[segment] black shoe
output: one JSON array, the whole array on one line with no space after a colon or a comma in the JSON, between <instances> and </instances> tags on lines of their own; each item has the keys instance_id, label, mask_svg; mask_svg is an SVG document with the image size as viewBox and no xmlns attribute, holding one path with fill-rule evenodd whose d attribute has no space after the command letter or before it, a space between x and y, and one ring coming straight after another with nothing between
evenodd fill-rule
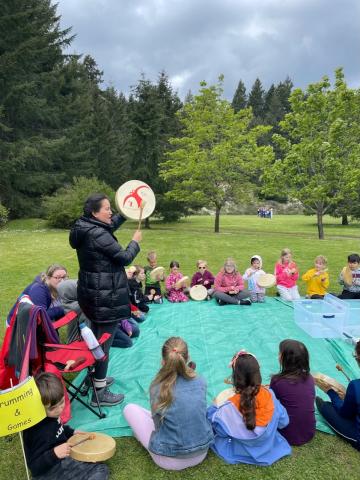
<instances>
[{"instance_id":1,"label":"black shoe","mask_svg":"<svg viewBox=\"0 0 360 480\"><path fill-rule=\"evenodd\" d=\"M101 406L113 406L122 403L124 399L124 395L120 393L121 394L116 394L111 392L107 387L100 389L97 390L97 393L100 407ZM96 400L95 392L93 392L92 397L90 404L93 407L99 406Z\"/></svg>"},{"instance_id":2,"label":"black shoe","mask_svg":"<svg viewBox=\"0 0 360 480\"><path fill-rule=\"evenodd\" d=\"M321 411L325 402L324 401L321 397L318 396L317 395L315 400L318 411L321 413Z\"/></svg>"},{"instance_id":3,"label":"black shoe","mask_svg":"<svg viewBox=\"0 0 360 480\"><path fill-rule=\"evenodd\" d=\"M227 304L223 301L219 299L217 299L217 302L219 306L223 306Z\"/></svg>"},{"instance_id":4,"label":"black shoe","mask_svg":"<svg viewBox=\"0 0 360 480\"><path fill-rule=\"evenodd\" d=\"M252 304L251 300L249 299L241 299L239 303L239 305L246 305L251 306Z\"/></svg>"}]
</instances>

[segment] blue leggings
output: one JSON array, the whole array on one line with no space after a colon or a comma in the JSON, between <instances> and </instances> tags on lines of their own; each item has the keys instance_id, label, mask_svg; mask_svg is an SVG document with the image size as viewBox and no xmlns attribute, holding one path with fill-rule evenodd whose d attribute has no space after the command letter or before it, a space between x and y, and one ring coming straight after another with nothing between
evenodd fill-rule
<instances>
[{"instance_id":1,"label":"blue leggings","mask_svg":"<svg viewBox=\"0 0 360 480\"><path fill-rule=\"evenodd\" d=\"M132 338L135 338L139 336L140 332L140 330L138 326L136 321L132 319L128 319L129 323L131 323L133 330L132 336L130 337L118 326L115 332L114 338L113 340L112 347L119 348L127 348L132 346L133 344Z\"/></svg>"},{"instance_id":2,"label":"blue leggings","mask_svg":"<svg viewBox=\"0 0 360 480\"><path fill-rule=\"evenodd\" d=\"M360 445L358 439L359 435L357 426L355 421L343 417L338 414L331 402L324 401L321 405L317 403L317 407L321 414L332 429L346 441L359 451L360 449Z\"/></svg>"}]
</instances>

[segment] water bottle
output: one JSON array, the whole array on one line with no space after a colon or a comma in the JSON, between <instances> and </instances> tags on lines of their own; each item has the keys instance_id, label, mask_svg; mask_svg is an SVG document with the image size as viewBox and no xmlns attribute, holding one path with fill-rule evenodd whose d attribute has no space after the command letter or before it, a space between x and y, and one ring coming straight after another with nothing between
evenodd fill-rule
<instances>
[{"instance_id":1,"label":"water bottle","mask_svg":"<svg viewBox=\"0 0 360 480\"><path fill-rule=\"evenodd\" d=\"M105 358L105 354L103 350L91 329L84 323L82 323L78 326L80 327L80 332L83 339L96 360L102 360Z\"/></svg>"}]
</instances>

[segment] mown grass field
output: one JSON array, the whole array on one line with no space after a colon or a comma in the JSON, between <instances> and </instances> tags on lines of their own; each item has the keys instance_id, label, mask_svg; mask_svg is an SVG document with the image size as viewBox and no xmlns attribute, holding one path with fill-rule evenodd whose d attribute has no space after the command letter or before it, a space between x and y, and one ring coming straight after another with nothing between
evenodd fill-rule
<instances>
[{"instance_id":1,"label":"mown grass field","mask_svg":"<svg viewBox=\"0 0 360 480\"><path fill-rule=\"evenodd\" d=\"M146 264L146 251L154 249L158 252L158 263L167 268L171 259L179 260L183 275L191 275L195 270L195 263L198 258L206 259L212 272L216 274L227 256L234 256L242 273L248 265L252 254L262 255L265 270L271 272L282 248L290 247L301 273L312 267L314 256L324 254L328 259L331 284L329 290L336 293L341 290L336 281L337 275L346 262L346 258L349 253L360 251L360 223L342 227L337 219L325 218L325 240L319 241L314 217L296 216L276 216L271 220L258 218L254 216L226 216L221 218L221 233L213 234L214 217L198 216L188 218L175 224L152 223L152 228L143 232L142 250L137 259L138 264ZM117 440L117 453L109 462L111 470L111 480L130 479L209 479L231 479L235 477L247 479L358 479L360 475L360 454L334 436L317 433L315 439L309 444L293 450L293 455L270 467L264 468L243 465L231 466L225 464L211 453L202 465L183 472L165 472L155 466L148 455L133 438L122 438ZM71 277L76 278L78 265L76 254L68 245L68 231L48 229L44 220L33 219L10 222L0 233L0 340L4 334L6 314L21 290L40 272L52 263L61 263L67 267ZM19 480L26 477L21 454L20 442L17 436L0 438L0 479ZM127 222L117 233L118 241L125 246L130 239L135 228L135 223ZM299 281L301 294L305 293L304 285Z\"/></svg>"}]
</instances>

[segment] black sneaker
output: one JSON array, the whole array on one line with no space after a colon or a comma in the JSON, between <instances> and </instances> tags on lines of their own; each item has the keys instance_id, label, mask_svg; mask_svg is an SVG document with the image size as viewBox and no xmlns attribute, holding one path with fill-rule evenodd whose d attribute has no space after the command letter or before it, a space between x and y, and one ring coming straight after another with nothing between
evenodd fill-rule
<instances>
[{"instance_id":1,"label":"black sneaker","mask_svg":"<svg viewBox=\"0 0 360 480\"><path fill-rule=\"evenodd\" d=\"M103 388L98 390L97 389L97 393L100 407L101 406L113 406L122 403L124 399L124 395L120 393L118 394L113 393L106 387ZM93 391L92 398L90 404L93 407L99 406L98 405L95 394Z\"/></svg>"},{"instance_id":2,"label":"black sneaker","mask_svg":"<svg viewBox=\"0 0 360 480\"><path fill-rule=\"evenodd\" d=\"M220 306L224 306L226 303L220 299L217 299L217 304Z\"/></svg>"},{"instance_id":3,"label":"black sneaker","mask_svg":"<svg viewBox=\"0 0 360 480\"><path fill-rule=\"evenodd\" d=\"M251 306L252 304L251 300L247 298L248 299L241 299L239 303L239 305L246 305Z\"/></svg>"}]
</instances>

